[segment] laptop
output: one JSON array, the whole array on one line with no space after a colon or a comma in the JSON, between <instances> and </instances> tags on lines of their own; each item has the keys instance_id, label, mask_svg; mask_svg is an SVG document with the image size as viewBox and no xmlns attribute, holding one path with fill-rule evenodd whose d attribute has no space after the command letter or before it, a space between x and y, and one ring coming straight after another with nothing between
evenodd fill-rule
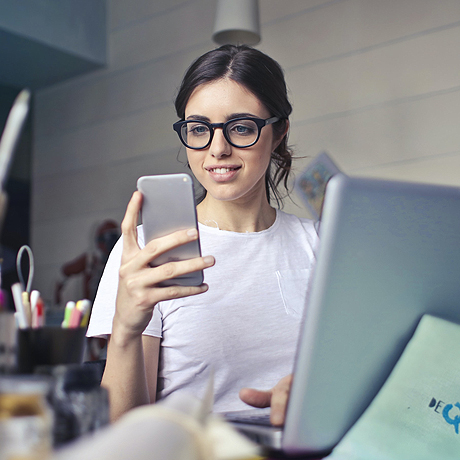
<instances>
[{"instance_id":1,"label":"laptop","mask_svg":"<svg viewBox=\"0 0 460 460\"><path fill-rule=\"evenodd\" d=\"M324 455L330 452L357 420L378 392L400 356L423 314L429 314L460 323L460 188L352 177L337 173L328 184L323 211L317 265L311 281L309 300L303 320L294 369L294 378L283 428L260 426L230 417L238 429L263 445L289 454Z\"/></svg>"}]
</instances>

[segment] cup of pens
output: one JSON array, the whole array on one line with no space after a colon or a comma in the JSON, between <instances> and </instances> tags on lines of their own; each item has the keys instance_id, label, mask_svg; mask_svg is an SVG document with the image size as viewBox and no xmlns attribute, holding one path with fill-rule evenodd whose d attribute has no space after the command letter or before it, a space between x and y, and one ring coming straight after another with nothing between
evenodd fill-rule
<instances>
[{"instance_id":1,"label":"cup of pens","mask_svg":"<svg viewBox=\"0 0 460 460\"><path fill-rule=\"evenodd\" d=\"M29 246L25 245L19 249L16 262L19 282L12 285L11 289L15 308L14 318L17 326L17 372L24 374L32 373L39 367L66 364L78 364L82 362L84 356L86 341L86 331L91 309L91 302L87 299L76 302L68 302L65 309L63 322L61 326L45 326L45 306L39 291L31 289L34 271L34 260L32 251ZM23 254L27 254L29 259L29 273L27 279L23 276L21 263Z\"/></svg>"},{"instance_id":2,"label":"cup of pens","mask_svg":"<svg viewBox=\"0 0 460 460\"><path fill-rule=\"evenodd\" d=\"M64 314L64 319L61 326L46 326L43 321L34 321L34 309L32 305L31 323L27 318L18 324L26 324L26 327L19 327L17 339L17 371L22 374L31 374L39 367L66 364L78 364L82 362L84 357L86 341L86 332L90 311L91 303L88 299L77 302L68 302Z\"/></svg>"},{"instance_id":3,"label":"cup of pens","mask_svg":"<svg viewBox=\"0 0 460 460\"><path fill-rule=\"evenodd\" d=\"M64 328L57 326L46 326L38 328L18 329L17 354L17 372L21 374L29 374L34 372L38 368L44 366L51 366L63 364L78 364L82 362L85 353L86 333L86 327L70 328Z\"/></svg>"}]
</instances>

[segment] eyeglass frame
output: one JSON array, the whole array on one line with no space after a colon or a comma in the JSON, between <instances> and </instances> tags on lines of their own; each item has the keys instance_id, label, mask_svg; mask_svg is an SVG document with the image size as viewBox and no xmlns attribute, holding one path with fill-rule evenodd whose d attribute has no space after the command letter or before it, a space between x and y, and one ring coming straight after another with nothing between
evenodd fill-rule
<instances>
[{"instance_id":1,"label":"eyeglass frame","mask_svg":"<svg viewBox=\"0 0 460 460\"><path fill-rule=\"evenodd\" d=\"M211 143L213 139L215 129L217 128L222 129L225 140L232 146L236 148L248 148L256 144L260 138L262 127L275 123L282 119L278 117L272 117L264 119L253 117L239 117L237 118L231 119L224 123L210 123L206 121L193 119L187 120L180 120L174 123L173 126L174 131L178 134L180 140L185 147L195 150L202 150L208 147ZM229 138L226 131L227 126L231 123L244 120L250 120L254 122L258 129L258 133L256 139L250 144L244 147L234 144ZM201 123L207 126L210 130L210 137L206 145L202 147L191 147L182 138L181 130L183 125L190 122Z\"/></svg>"}]
</instances>

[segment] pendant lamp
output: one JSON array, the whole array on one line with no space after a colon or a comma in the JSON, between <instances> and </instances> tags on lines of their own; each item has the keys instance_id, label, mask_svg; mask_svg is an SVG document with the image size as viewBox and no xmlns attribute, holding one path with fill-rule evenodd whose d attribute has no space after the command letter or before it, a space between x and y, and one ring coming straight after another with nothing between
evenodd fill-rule
<instances>
[{"instance_id":1,"label":"pendant lamp","mask_svg":"<svg viewBox=\"0 0 460 460\"><path fill-rule=\"evenodd\" d=\"M258 44L261 38L260 33L259 6L258 0L217 0L217 5L214 29L214 32L212 37L215 42L220 45L227 44L240 44L253 45Z\"/></svg>"}]
</instances>

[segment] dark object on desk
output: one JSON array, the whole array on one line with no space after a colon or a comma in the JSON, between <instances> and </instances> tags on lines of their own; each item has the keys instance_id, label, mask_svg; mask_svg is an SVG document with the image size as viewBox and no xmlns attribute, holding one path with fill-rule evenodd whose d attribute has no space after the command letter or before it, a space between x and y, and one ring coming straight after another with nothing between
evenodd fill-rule
<instances>
[{"instance_id":1,"label":"dark object on desk","mask_svg":"<svg viewBox=\"0 0 460 460\"><path fill-rule=\"evenodd\" d=\"M105 369L106 361L105 359L98 359L100 360L88 361L83 362L83 366L87 367L91 367L95 369L99 383L101 382L103 374Z\"/></svg>"},{"instance_id":2,"label":"dark object on desk","mask_svg":"<svg viewBox=\"0 0 460 460\"><path fill-rule=\"evenodd\" d=\"M96 366L78 365L56 366L52 372L54 380L54 386L50 397L50 401L54 411L55 420L53 433L54 443L56 447L60 446L89 433L95 432L109 423L109 410L108 391L100 386L99 372Z\"/></svg>"},{"instance_id":3,"label":"dark object on desk","mask_svg":"<svg viewBox=\"0 0 460 460\"><path fill-rule=\"evenodd\" d=\"M34 372L37 367L44 366L50 366L62 364L81 364L84 356L86 337L86 328L42 327L44 328L18 330L18 339L17 372L21 374L29 374Z\"/></svg>"},{"instance_id":4,"label":"dark object on desk","mask_svg":"<svg viewBox=\"0 0 460 460\"><path fill-rule=\"evenodd\" d=\"M262 455L266 455L262 458L265 460L321 460L326 458L328 454L322 455L321 456L318 454L314 456L306 454L294 454L290 455L281 451L269 451Z\"/></svg>"}]
</instances>

